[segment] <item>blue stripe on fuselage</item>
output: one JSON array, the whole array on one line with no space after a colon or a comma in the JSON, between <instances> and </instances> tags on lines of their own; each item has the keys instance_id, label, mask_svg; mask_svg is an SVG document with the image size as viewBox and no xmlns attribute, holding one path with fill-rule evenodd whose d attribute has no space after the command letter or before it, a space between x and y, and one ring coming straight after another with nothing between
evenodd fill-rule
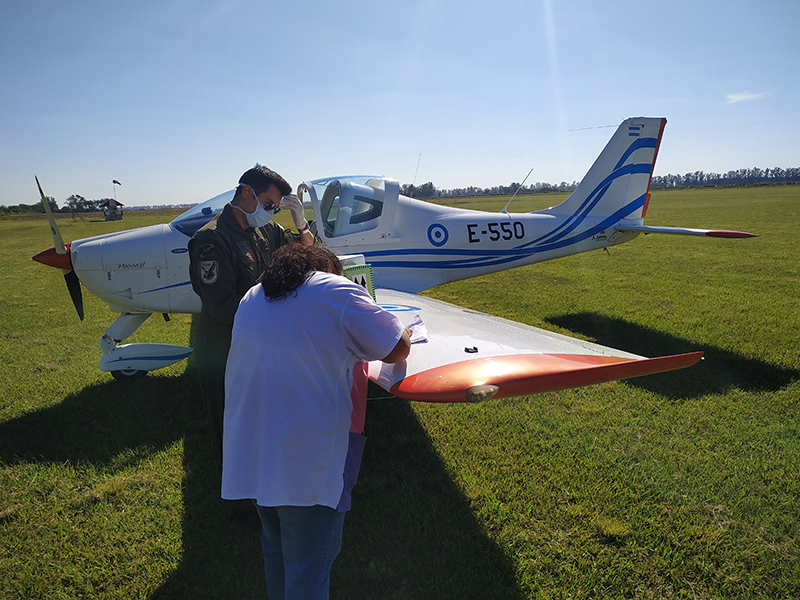
<instances>
[{"instance_id":1,"label":"blue stripe on fuselage","mask_svg":"<svg viewBox=\"0 0 800 600\"><path fill-rule=\"evenodd\" d=\"M610 227L629 214L643 206L646 197L643 195L620 209L596 225L570 238L563 239L531 248L519 248L504 250L483 251L479 250L460 250L416 249L364 252L365 260L375 268L413 268L458 269L493 266L522 260L539 253L555 250L581 242ZM381 260L381 257L394 257L402 255L408 256L441 255L468 256L473 257L465 260L454 259L433 261L415 260Z\"/></svg>"},{"instance_id":2,"label":"blue stripe on fuselage","mask_svg":"<svg viewBox=\"0 0 800 600\"><path fill-rule=\"evenodd\" d=\"M185 286L191 284L190 280L185 282L148 290L141 291L136 293L137 295L142 294L157 292L166 290Z\"/></svg>"}]
</instances>

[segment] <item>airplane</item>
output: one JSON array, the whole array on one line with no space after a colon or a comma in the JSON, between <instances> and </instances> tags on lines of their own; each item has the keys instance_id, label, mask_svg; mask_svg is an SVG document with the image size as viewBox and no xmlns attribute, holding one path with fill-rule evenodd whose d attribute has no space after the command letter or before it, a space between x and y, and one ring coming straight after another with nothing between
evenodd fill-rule
<instances>
[{"instance_id":1,"label":"airplane","mask_svg":"<svg viewBox=\"0 0 800 600\"><path fill-rule=\"evenodd\" d=\"M326 178L302 182L297 189L298 197L315 212L312 229L319 242L339 255L369 283L378 304L396 314L424 340L415 344L407 361L391 365L377 361L369 364L370 379L397 397L427 402L472 402L572 388L688 367L702 359L702 351L651 359L420 296L416 293L440 284L629 242L639 235L654 233L729 238L757 237L747 232L650 226L644 223L650 199L649 186L667 119L642 117L624 120L572 194L559 205L528 213L488 212L442 206L401 195L398 181L382 176L355 176ZM167 223L63 243L48 203L43 201L55 246L33 257L38 262L62 269L79 316L83 318L81 284L121 314L102 335L99 368L119 379L133 378L184 359L192 352L190 347L151 343L122 344L153 313L197 313L202 306L189 281L188 241L196 231L215 216L234 197L233 189L194 207Z\"/></svg>"}]
</instances>

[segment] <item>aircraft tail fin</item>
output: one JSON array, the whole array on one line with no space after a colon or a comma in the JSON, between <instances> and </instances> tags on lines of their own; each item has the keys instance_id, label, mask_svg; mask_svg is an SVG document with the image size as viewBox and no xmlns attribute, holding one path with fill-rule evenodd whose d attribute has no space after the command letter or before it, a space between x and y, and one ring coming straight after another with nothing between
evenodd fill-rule
<instances>
[{"instance_id":1,"label":"aircraft tail fin","mask_svg":"<svg viewBox=\"0 0 800 600\"><path fill-rule=\"evenodd\" d=\"M649 187L666 120L665 118L642 118L624 120L573 193L562 204L540 212L561 215L571 215L575 221L582 221L587 217L601 217L609 222L621 219L644 219L649 201Z\"/></svg>"}]
</instances>

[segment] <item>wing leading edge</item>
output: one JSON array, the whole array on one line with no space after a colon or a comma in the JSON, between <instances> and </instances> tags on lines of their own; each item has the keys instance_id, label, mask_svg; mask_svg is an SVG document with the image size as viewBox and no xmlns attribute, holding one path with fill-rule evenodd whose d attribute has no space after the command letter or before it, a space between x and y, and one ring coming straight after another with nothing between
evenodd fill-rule
<instances>
[{"instance_id":1,"label":"wing leading edge","mask_svg":"<svg viewBox=\"0 0 800 600\"><path fill-rule=\"evenodd\" d=\"M433 402L463 402L523 395L573 388L684 368L696 364L703 356L702 352L653 358L647 358L453 305L421 296L392 290L377 289L377 303L399 316L405 325L418 315L428 330L428 341L414 345L407 362L391 365L376 362L370 363L370 379L396 396L411 400Z\"/></svg>"}]
</instances>

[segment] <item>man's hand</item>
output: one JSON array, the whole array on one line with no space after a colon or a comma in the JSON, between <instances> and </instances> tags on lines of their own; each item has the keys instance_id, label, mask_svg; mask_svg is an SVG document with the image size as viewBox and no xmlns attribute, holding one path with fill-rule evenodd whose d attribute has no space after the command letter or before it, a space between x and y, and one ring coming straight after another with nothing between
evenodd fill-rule
<instances>
[{"instance_id":1,"label":"man's hand","mask_svg":"<svg viewBox=\"0 0 800 600\"><path fill-rule=\"evenodd\" d=\"M308 227L308 223L304 215L304 208L302 203L296 195L292 194L290 195L286 195L282 197L281 203L291 211L294 223L298 230L298 231L303 232Z\"/></svg>"}]
</instances>

